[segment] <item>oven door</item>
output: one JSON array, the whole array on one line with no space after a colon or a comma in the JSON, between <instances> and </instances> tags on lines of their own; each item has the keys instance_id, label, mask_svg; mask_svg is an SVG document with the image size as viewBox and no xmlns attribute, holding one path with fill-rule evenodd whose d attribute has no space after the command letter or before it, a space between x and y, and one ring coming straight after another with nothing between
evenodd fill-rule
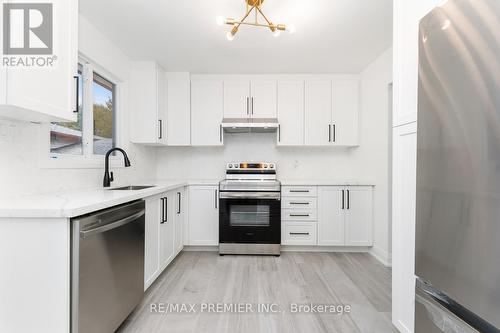
<instances>
[{"instance_id":1,"label":"oven door","mask_svg":"<svg viewBox=\"0 0 500 333\"><path fill-rule=\"evenodd\" d=\"M219 239L220 243L239 243L262 244L281 244L281 204L279 192L220 192L219 223Z\"/></svg>"}]
</instances>

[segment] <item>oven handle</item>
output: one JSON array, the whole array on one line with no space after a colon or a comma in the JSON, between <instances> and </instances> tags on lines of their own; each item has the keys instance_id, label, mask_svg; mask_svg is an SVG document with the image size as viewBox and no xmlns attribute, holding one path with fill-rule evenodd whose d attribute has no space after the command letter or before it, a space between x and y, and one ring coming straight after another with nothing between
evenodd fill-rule
<instances>
[{"instance_id":1,"label":"oven handle","mask_svg":"<svg viewBox=\"0 0 500 333\"><path fill-rule=\"evenodd\" d=\"M219 193L220 199L273 199L280 200L281 196L279 192L228 192L220 191Z\"/></svg>"}]
</instances>

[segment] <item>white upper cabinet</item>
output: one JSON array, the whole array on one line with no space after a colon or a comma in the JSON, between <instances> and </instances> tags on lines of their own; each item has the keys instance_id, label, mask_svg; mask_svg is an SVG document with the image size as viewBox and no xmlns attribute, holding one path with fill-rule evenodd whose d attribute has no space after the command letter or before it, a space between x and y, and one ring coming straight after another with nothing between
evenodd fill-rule
<instances>
[{"instance_id":1,"label":"white upper cabinet","mask_svg":"<svg viewBox=\"0 0 500 333\"><path fill-rule=\"evenodd\" d=\"M33 54L22 55L15 51L7 58L18 59L28 59L34 56L47 63L53 62L53 66L47 65L40 68L24 68L19 66L0 66L0 117L15 119L25 121L43 122L60 121L76 121L77 117L76 108L76 81L78 58L78 1L54 0L52 3L54 32L51 36L53 41L53 53L43 55ZM33 35L18 33L19 40L11 40L9 45L13 47L29 44L24 38L33 38ZM40 39L37 44L51 46L48 41ZM1 47L9 42L0 40ZM10 14L6 9L5 17ZM0 30L0 39L3 34ZM6 1L0 1L1 5Z\"/></svg>"},{"instance_id":2,"label":"white upper cabinet","mask_svg":"<svg viewBox=\"0 0 500 333\"><path fill-rule=\"evenodd\" d=\"M185 146L190 145L191 141L190 131L191 127L190 102L190 74L186 72L168 72L166 75L166 98L167 112L166 133L165 133L167 145L172 146Z\"/></svg>"},{"instance_id":3,"label":"white upper cabinet","mask_svg":"<svg viewBox=\"0 0 500 333\"><path fill-rule=\"evenodd\" d=\"M305 85L305 145L330 145L332 137L332 84L331 80L326 79L324 80L306 80Z\"/></svg>"},{"instance_id":4,"label":"white upper cabinet","mask_svg":"<svg viewBox=\"0 0 500 333\"><path fill-rule=\"evenodd\" d=\"M278 145L304 145L304 81L300 80L280 80L278 83L278 98L277 103L279 124L277 142Z\"/></svg>"},{"instance_id":5,"label":"white upper cabinet","mask_svg":"<svg viewBox=\"0 0 500 333\"><path fill-rule=\"evenodd\" d=\"M305 145L316 145L359 146L359 119L360 97L360 85L358 76L336 76L332 80L328 79L319 80L312 79L305 82Z\"/></svg>"},{"instance_id":6,"label":"white upper cabinet","mask_svg":"<svg viewBox=\"0 0 500 333\"><path fill-rule=\"evenodd\" d=\"M131 117L130 128L132 142L137 143L159 145L167 145L167 139L166 131L167 113L165 94L166 88L166 75L163 69L154 62L136 62L133 66L131 75L130 84L132 94L130 100Z\"/></svg>"},{"instance_id":7,"label":"white upper cabinet","mask_svg":"<svg viewBox=\"0 0 500 333\"><path fill-rule=\"evenodd\" d=\"M360 83L357 77L345 78L334 79L332 85L333 92L332 135L332 143L337 145L348 146L355 146L359 144L359 119L360 97Z\"/></svg>"},{"instance_id":8,"label":"white upper cabinet","mask_svg":"<svg viewBox=\"0 0 500 333\"><path fill-rule=\"evenodd\" d=\"M198 79L192 79L191 84L191 144L194 146L218 146L223 144L223 134L221 122L223 117L224 97L223 81L218 79L200 78Z\"/></svg>"},{"instance_id":9,"label":"white upper cabinet","mask_svg":"<svg viewBox=\"0 0 500 333\"><path fill-rule=\"evenodd\" d=\"M276 80L270 79L253 79L242 77L232 78L224 77L224 118L276 118L277 112L277 84Z\"/></svg>"},{"instance_id":10,"label":"white upper cabinet","mask_svg":"<svg viewBox=\"0 0 500 333\"><path fill-rule=\"evenodd\" d=\"M276 80L252 80L251 83L250 110L250 116L253 118L277 118L277 84Z\"/></svg>"},{"instance_id":11,"label":"white upper cabinet","mask_svg":"<svg viewBox=\"0 0 500 333\"><path fill-rule=\"evenodd\" d=\"M224 80L223 87L224 85L223 91L224 101L223 105L224 111L224 118L246 118L250 117L250 81L243 79L228 79Z\"/></svg>"}]
</instances>

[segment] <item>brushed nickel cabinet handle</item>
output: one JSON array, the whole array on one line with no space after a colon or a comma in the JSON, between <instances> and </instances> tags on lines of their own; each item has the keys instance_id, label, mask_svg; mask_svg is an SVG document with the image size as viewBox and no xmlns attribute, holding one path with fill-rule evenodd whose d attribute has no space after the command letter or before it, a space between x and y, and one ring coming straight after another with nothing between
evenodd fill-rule
<instances>
[{"instance_id":1,"label":"brushed nickel cabinet handle","mask_svg":"<svg viewBox=\"0 0 500 333\"><path fill-rule=\"evenodd\" d=\"M311 233L307 232L291 232L288 234L293 235L308 235Z\"/></svg>"}]
</instances>

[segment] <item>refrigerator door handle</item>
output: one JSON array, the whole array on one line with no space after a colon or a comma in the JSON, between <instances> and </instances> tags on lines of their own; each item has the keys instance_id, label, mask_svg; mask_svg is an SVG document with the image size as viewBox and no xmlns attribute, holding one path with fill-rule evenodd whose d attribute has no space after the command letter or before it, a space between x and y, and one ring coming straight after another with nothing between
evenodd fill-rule
<instances>
[{"instance_id":1,"label":"refrigerator door handle","mask_svg":"<svg viewBox=\"0 0 500 333\"><path fill-rule=\"evenodd\" d=\"M499 333L500 330L477 315L464 307L445 294L419 278L417 277L415 301L425 308L428 317L432 319L433 323L440 328L444 328L444 332L469 333L474 333L478 332L485 333Z\"/></svg>"}]
</instances>

